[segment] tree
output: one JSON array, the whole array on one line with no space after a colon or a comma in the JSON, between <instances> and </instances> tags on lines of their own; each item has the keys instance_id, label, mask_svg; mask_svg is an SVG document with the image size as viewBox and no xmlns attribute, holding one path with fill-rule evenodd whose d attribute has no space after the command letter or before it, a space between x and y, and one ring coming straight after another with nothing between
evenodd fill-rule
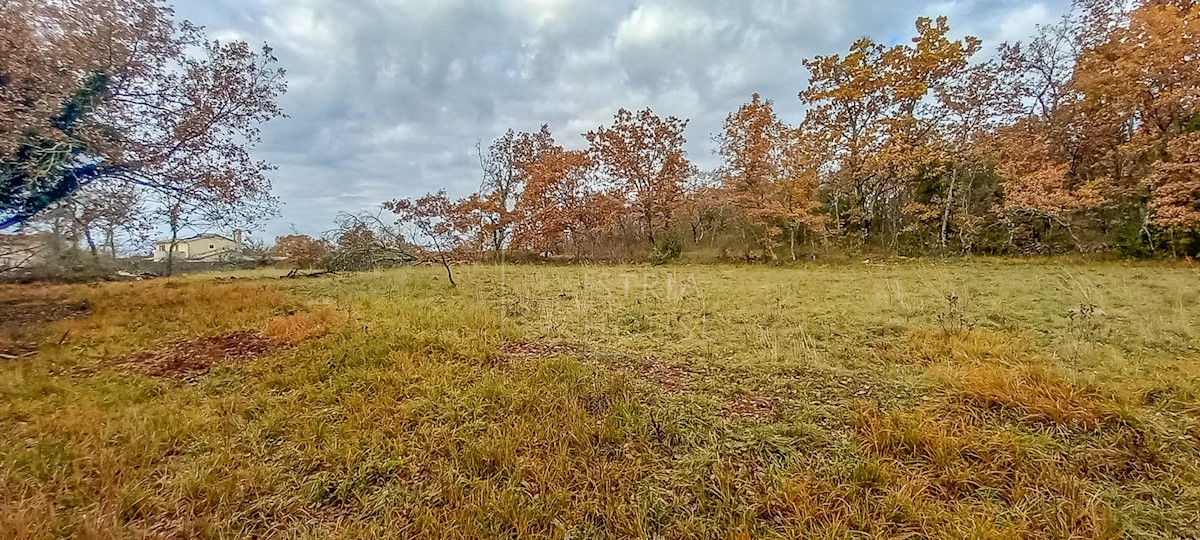
<instances>
[{"instance_id":1,"label":"tree","mask_svg":"<svg viewBox=\"0 0 1200 540\"><path fill-rule=\"evenodd\" d=\"M8 37L0 77L22 83L0 85L0 113L5 121L0 141L0 230L16 226L57 202L93 184L141 186L182 199L202 199L207 206L217 202L232 205L244 200L270 201L270 183L265 174L272 167L249 156L258 139L258 125L282 114L275 101L284 91L283 71L277 68L269 46L255 52L246 43L210 41L190 22L175 23L171 10L150 0L64 0L52 3L33 0L11 0L0 5L0 37Z\"/></svg>"},{"instance_id":2,"label":"tree","mask_svg":"<svg viewBox=\"0 0 1200 540\"><path fill-rule=\"evenodd\" d=\"M1127 3L1119 0L1080 0L1059 24L1042 28L1027 47L1005 46L1003 55L1013 67L1007 80L1024 103L1033 104L1027 115L1000 131L994 154L1004 183L1006 207L1035 214L1070 229L1085 217L1106 227L1112 213L1134 226L1143 244L1153 250L1155 228L1190 228L1176 217L1188 214L1189 182L1193 175L1187 144L1197 96L1197 7L1190 1L1149 0L1135 3L1131 12Z\"/></svg>"},{"instance_id":3,"label":"tree","mask_svg":"<svg viewBox=\"0 0 1200 540\"><path fill-rule=\"evenodd\" d=\"M809 107L803 126L804 133L821 138L818 143L831 150L827 155L830 162L820 167L829 171L833 219L839 230L849 222L857 222L862 245L868 242L873 226L901 201L907 183L930 158L929 144L934 132L931 112L922 108L931 90L967 67L968 60L980 49L980 41L973 37L950 41L947 18L930 19L922 17L915 22L918 34L911 45L884 46L866 38L855 41L847 55L819 56L805 62L811 73L809 86L799 96Z\"/></svg>"},{"instance_id":4,"label":"tree","mask_svg":"<svg viewBox=\"0 0 1200 540\"><path fill-rule=\"evenodd\" d=\"M558 252L569 238L578 234L588 227L588 212L598 210L587 206L589 193L586 185L588 172L592 164L586 153L582 151L567 151L555 145L543 153L537 160L526 167L528 184L516 210L521 219L514 235L514 245L539 253ZM603 218L599 214L592 218Z\"/></svg>"},{"instance_id":5,"label":"tree","mask_svg":"<svg viewBox=\"0 0 1200 540\"><path fill-rule=\"evenodd\" d=\"M511 239L516 217L515 211L527 183L529 167L555 146L547 125L543 124L537 133L517 133L510 129L504 136L496 140L490 145L486 154L477 148L483 173L483 179L477 205L483 219L483 235L491 240L493 252L502 259L507 244Z\"/></svg>"},{"instance_id":6,"label":"tree","mask_svg":"<svg viewBox=\"0 0 1200 540\"><path fill-rule=\"evenodd\" d=\"M717 234L726 228L730 218L725 195L721 192L722 176L719 171L703 171L694 168L684 185L682 202L679 214L686 223L691 232L692 243L699 244L706 239L713 243Z\"/></svg>"},{"instance_id":7,"label":"tree","mask_svg":"<svg viewBox=\"0 0 1200 540\"><path fill-rule=\"evenodd\" d=\"M332 248L327 241L301 234L277 236L273 250L275 254L283 258L296 269L303 269L312 268L320 264L330 255Z\"/></svg>"},{"instance_id":8,"label":"tree","mask_svg":"<svg viewBox=\"0 0 1200 540\"><path fill-rule=\"evenodd\" d=\"M1091 137L1105 143L1095 151L1116 196L1134 196L1148 204L1148 212L1143 213L1143 230L1148 236L1150 224L1168 228L1190 229L1200 224L1200 157L1196 150L1200 144L1200 6L1189 0L1156 0L1142 2L1124 18L1125 22L1103 35L1103 40L1081 54L1071 80L1071 86L1079 95L1078 113L1092 124L1102 124L1102 129L1092 129Z\"/></svg>"},{"instance_id":9,"label":"tree","mask_svg":"<svg viewBox=\"0 0 1200 540\"><path fill-rule=\"evenodd\" d=\"M1009 60L992 60L957 70L939 81L933 89L935 110L933 115L935 134L930 150L930 166L922 179L926 182L918 187L918 200L911 205L910 214L923 213L936 223L937 246L943 250L948 249L950 233L956 231L963 250L973 245L982 228L981 221L992 217L996 209L997 199L991 170L992 158L987 151L997 129L1010 123L1022 113L1018 93L1004 84L1000 74L1010 67Z\"/></svg>"},{"instance_id":10,"label":"tree","mask_svg":"<svg viewBox=\"0 0 1200 540\"><path fill-rule=\"evenodd\" d=\"M450 201L444 190L414 199L398 199L384 203L384 208L396 214L398 224L410 226L415 229L445 268L450 286L456 286L447 255L469 242L478 226L478 220L471 209L477 205L471 200Z\"/></svg>"},{"instance_id":11,"label":"tree","mask_svg":"<svg viewBox=\"0 0 1200 540\"><path fill-rule=\"evenodd\" d=\"M821 145L818 138L808 136L800 129L789 130L786 136L788 141L782 161L781 174L772 187L771 194L771 211L780 219L788 234L789 254L792 260L797 260L796 248L799 232L803 229L812 232L825 224L826 218L819 214L821 203L818 197L821 179L821 167L824 162L827 149Z\"/></svg>"},{"instance_id":12,"label":"tree","mask_svg":"<svg viewBox=\"0 0 1200 540\"><path fill-rule=\"evenodd\" d=\"M664 119L656 115L648 108L635 113L622 108L615 115L613 125L607 128L602 126L585 134L589 144L588 154L601 170L623 187L635 206L643 233L651 243L655 242L656 234L669 228L671 218L681 195L683 183L691 168L683 147L685 140L683 133L688 122L672 116Z\"/></svg>"},{"instance_id":13,"label":"tree","mask_svg":"<svg viewBox=\"0 0 1200 540\"><path fill-rule=\"evenodd\" d=\"M1004 188L1004 209L1011 215L1031 217L1045 220L1049 226L1058 225L1064 228L1078 244L1078 239L1069 222L1071 215L1083 210L1096 207L1104 201L1104 187L1095 182L1085 182L1072 172L1071 163L1059 157L1053 135L1044 129L1044 124L1033 117L1003 129L995 140L996 155L1003 156L996 170Z\"/></svg>"},{"instance_id":14,"label":"tree","mask_svg":"<svg viewBox=\"0 0 1200 540\"><path fill-rule=\"evenodd\" d=\"M723 157L723 184L730 204L742 211L747 222L747 231L773 260L780 215L774 195L777 184L782 178L785 158L789 152L791 131L775 114L770 100L763 100L756 92L749 103L743 105L726 119L723 132L716 138L719 145L718 153Z\"/></svg>"},{"instance_id":15,"label":"tree","mask_svg":"<svg viewBox=\"0 0 1200 540\"><path fill-rule=\"evenodd\" d=\"M377 213L362 212L357 214L345 213L339 214L336 219L337 227L326 235L333 239L334 250L330 257L326 266L328 270L366 270L387 266L410 263L416 260L413 248L399 231L385 223Z\"/></svg>"}]
</instances>

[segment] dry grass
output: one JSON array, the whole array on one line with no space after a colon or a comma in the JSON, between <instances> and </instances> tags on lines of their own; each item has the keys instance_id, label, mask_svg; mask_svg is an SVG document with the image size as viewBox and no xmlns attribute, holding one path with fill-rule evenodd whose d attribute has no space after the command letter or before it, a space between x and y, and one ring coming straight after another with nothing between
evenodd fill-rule
<instances>
[{"instance_id":1,"label":"dry grass","mask_svg":"<svg viewBox=\"0 0 1200 540\"><path fill-rule=\"evenodd\" d=\"M1116 407L1110 399L1094 388L1071 382L1057 368L1046 366L1021 366L1015 368L991 365L979 365L960 369L949 383L953 397L966 406L977 407L1005 412L1015 412L1023 422L1084 429L1097 429L1116 416L1109 412Z\"/></svg>"},{"instance_id":2,"label":"dry grass","mask_svg":"<svg viewBox=\"0 0 1200 540\"><path fill-rule=\"evenodd\" d=\"M273 319L267 323L262 335L282 343L294 345L308 340L326 335L348 322L349 318L347 313L330 306L324 305L283 317Z\"/></svg>"},{"instance_id":3,"label":"dry grass","mask_svg":"<svg viewBox=\"0 0 1200 540\"><path fill-rule=\"evenodd\" d=\"M0 364L0 538L362 538L366 537L513 538L1083 538L1200 537L1200 295L1196 270L1140 265L1085 265L987 260L886 266L722 267L459 267L455 289L433 267L305 280L161 281L43 289L2 288L0 300L38 298L89 302L89 317L44 324L35 356ZM260 332L279 345L267 354L217 366L188 384L119 370L114 360L239 333ZM1083 304L1098 306L1084 333L1070 315ZM947 296L959 298L948 327Z\"/></svg>"}]
</instances>

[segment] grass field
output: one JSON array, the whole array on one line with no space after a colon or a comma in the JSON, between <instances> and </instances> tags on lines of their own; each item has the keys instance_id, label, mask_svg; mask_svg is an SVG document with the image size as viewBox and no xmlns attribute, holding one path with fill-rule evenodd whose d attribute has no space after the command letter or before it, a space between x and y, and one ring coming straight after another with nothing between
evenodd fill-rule
<instances>
[{"instance_id":1,"label":"grass field","mask_svg":"<svg viewBox=\"0 0 1200 540\"><path fill-rule=\"evenodd\" d=\"M460 266L453 290L437 267L281 281L258 274L81 286L0 288L0 311L87 300L86 315L7 328L12 359L0 361L0 538L278 537L283 538L458 537L939 538L1033 538L1200 537L1200 272L1191 267L1055 261L966 260L773 268L754 266L598 267ZM235 355L205 339L249 335Z\"/></svg>"}]
</instances>

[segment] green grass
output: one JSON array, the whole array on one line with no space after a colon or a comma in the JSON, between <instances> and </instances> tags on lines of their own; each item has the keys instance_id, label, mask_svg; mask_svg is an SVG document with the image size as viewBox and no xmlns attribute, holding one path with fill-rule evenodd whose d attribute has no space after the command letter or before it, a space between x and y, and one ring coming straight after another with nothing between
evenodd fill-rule
<instances>
[{"instance_id":1,"label":"green grass","mask_svg":"<svg viewBox=\"0 0 1200 540\"><path fill-rule=\"evenodd\" d=\"M1088 538L1198 536L1200 512L1200 272L1184 266L985 259L876 265L595 267L458 266L454 289L437 267L278 281L257 272L229 282L202 275L181 280L56 289L56 293L92 301L92 318L52 324L38 356L0 364L0 538L273 537L285 538L478 537ZM347 314L332 332L249 363L219 367L193 385L117 371L112 358L178 340L268 326L299 311L331 310ZM0 290L0 297L36 294L16 288Z\"/></svg>"}]
</instances>

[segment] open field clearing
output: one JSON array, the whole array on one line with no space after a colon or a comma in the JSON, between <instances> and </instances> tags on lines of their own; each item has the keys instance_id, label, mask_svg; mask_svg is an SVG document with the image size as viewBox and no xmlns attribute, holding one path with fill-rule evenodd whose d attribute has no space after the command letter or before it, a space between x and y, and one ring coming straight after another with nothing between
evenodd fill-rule
<instances>
[{"instance_id":1,"label":"open field clearing","mask_svg":"<svg viewBox=\"0 0 1200 540\"><path fill-rule=\"evenodd\" d=\"M438 267L284 280L249 274L230 280L209 276L89 286L9 287L0 290L0 538L371 537L1099 538L1200 537L1200 271L1183 266L977 260L773 268L744 266L606 267L463 266L456 269L456 289Z\"/></svg>"}]
</instances>

